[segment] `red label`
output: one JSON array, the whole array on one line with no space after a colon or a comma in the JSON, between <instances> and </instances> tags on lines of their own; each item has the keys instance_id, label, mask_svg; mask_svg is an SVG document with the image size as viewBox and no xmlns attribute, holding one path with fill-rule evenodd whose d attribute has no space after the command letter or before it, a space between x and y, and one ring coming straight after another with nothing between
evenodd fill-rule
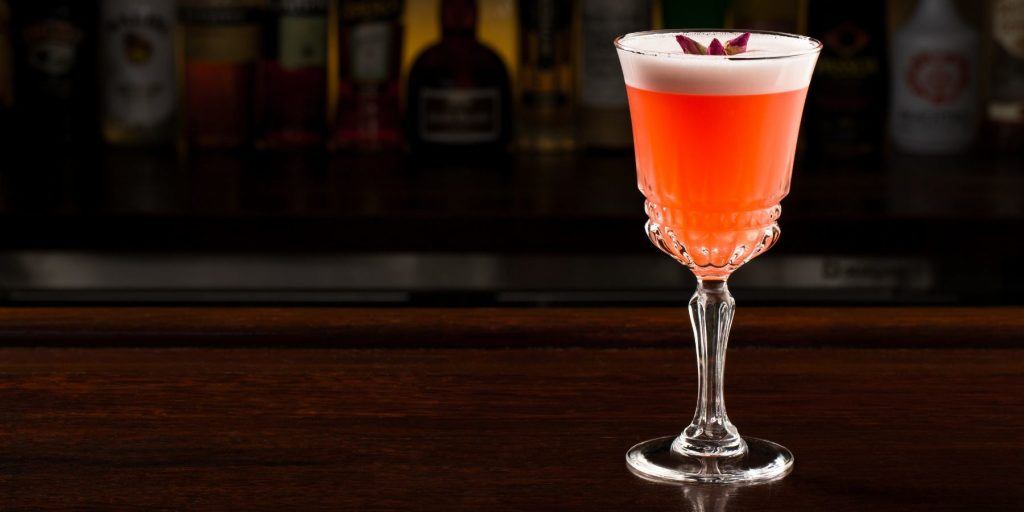
<instances>
[{"instance_id":1,"label":"red label","mask_svg":"<svg viewBox=\"0 0 1024 512\"><path fill-rule=\"evenodd\" d=\"M920 53L911 58L906 78L909 87L916 95L932 103L939 105L949 103L957 99L965 90L969 82L970 64L964 55L952 52L935 51Z\"/></svg>"}]
</instances>

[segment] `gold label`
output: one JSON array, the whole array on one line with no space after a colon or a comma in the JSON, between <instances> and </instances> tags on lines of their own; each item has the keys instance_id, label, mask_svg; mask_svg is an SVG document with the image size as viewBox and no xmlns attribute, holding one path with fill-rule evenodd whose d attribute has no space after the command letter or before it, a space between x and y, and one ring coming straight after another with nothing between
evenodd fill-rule
<instances>
[{"instance_id":1,"label":"gold label","mask_svg":"<svg viewBox=\"0 0 1024 512\"><path fill-rule=\"evenodd\" d=\"M1011 55L1019 59L1024 59L1024 0L996 0L993 7L993 34L997 42Z\"/></svg>"}]
</instances>

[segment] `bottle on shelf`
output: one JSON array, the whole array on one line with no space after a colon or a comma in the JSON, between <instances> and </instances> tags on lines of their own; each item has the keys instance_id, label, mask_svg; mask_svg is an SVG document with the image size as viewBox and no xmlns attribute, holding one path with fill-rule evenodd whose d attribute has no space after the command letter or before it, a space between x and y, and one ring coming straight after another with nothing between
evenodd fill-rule
<instances>
[{"instance_id":1,"label":"bottle on shelf","mask_svg":"<svg viewBox=\"0 0 1024 512\"><path fill-rule=\"evenodd\" d=\"M946 154L959 153L968 149L974 139L978 123L978 99L977 95L979 47L977 33L961 20L951 0L920 0L910 20L893 35L891 46L891 84L890 135L895 148L905 153L924 154Z\"/></svg>"},{"instance_id":2,"label":"bottle on shelf","mask_svg":"<svg viewBox=\"0 0 1024 512\"><path fill-rule=\"evenodd\" d=\"M809 2L808 25L810 35L822 41L824 46L818 61L808 99L808 107L803 129L809 155L821 159L873 159L881 155L885 133L888 83L887 77L886 16L885 2L881 0L867 0L854 4L845 4L840 10L835 3L822 0L813 0Z\"/></svg>"},{"instance_id":3,"label":"bottle on shelf","mask_svg":"<svg viewBox=\"0 0 1024 512\"><path fill-rule=\"evenodd\" d=\"M14 90L17 95L13 115L17 137L30 146L87 146L96 140L98 134L96 117L95 7L88 2L72 0L36 0L12 3L12 33L14 53Z\"/></svg>"},{"instance_id":4,"label":"bottle on shelf","mask_svg":"<svg viewBox=\"0 0 1024 512\"><path fill-rule=\"evenodd\" d=\"M327 30L328 0L273 0L264 22L264 54L260 67L260 76L257 98L257 145L262 148L281 149L318 146L323 144L326 130L327 110Z\"/></svg>"},{"instance_id":5,"label":"bottle on shelf","mask_svg":"<svg viewBox=\"0 0 1024 512\"><path fill-rule=\"evenodd\" d=\"M652 6L650 0L581 0L581 38L578 44L578 140L582 147L605 150L626 150L632 146L632 134L624 82L616 53L608 49L615 37L625 33L646 30L651 26Z\"/></svg>"},{"instance_id":6,"label":"bottle on shelf","mask_svg":"<svg viewBox=\"0 0 1024 512\"><path fill-rule=\"evenodd\" d=\"M991 133L987 137L997 149L1016 151L1018 155L1024 145L1024 0L995 0L992 5L991 18L990 69L987 111L988 128Z\"/></svg>"},{"instance_id":7,"label":"bottle on shelf","mask_svg":"<svg viewBox=\"0 0 1024 512\"><path fill-rule=\"evenodd\" d=\"M260 0L180 0L180 17L184 38L183 102L185 143L189 146L200 149L235 149L247 147L252 141L254 114L256 72L261 46L260 18L264 5Z\"/></svg>"},{"instance_id":8,"label":"bottle on shelf","mask_svg":"<svg viewBox=\"0 0 1024 512\"><path fill-rule=\"evenodd\" d=\"M477 0L442 0L441 9L442 36L439 42L428 48L415 60L409 76L407 114L406 118L410 144L414 151L429 152L457 150L462 153L497 152L507 149L511 127L511 106L509 77L501 58L492 50L480 43L476 38L477 15Z\"/></svg>"},{"instance_id":9,"label":"bottle on shelf","mask_svg":"<svg viewBox=\"0 0 1024 512\"><path fill-rule=\"evenodd\" d=\"M520 26L519 113L518 146L526 151L558 151L571 150L575 145L574 111L573 100L575 82L573 64L574 53L572 26L572 0L520 0L519 7Z\"/></svg>"},{"instance_id":10,"label":"bottle on shelf","mask_svg":"<svg viewBox=\"0 0 1024 512\"><path fill-rule=\"evenodd\" d=\"M517 76L519 39L519 20L517 14L518 0L478 0L478 39L501 57L514 83ZM403 15L404 34L402 56L402 75L407 76L413 62L427 47L433 45L440 37L440 0L416 0L406 4Z\"/></svg>"},{"instance_id":11,"label":"bottle on shelf","mask_svg":"<svg viewBox=\"0 0 1024 512\"><path fill-rule=\"evenodd\" d=\"M662 24L667 29L719 28L725 27L726 11L730 0L705 0L696 2L691 0L662 0Z\"/></svg>"},{"instance_id":12,"label":"bottle on shelf","mask_svg":"<svg viewBox=\"0 0 1024 512\"><path fill-rule=\"evenodd\" d=\"M400 70L403 29L401 18L404 6L402 0L344 0L339 3L333 1L330 25L332 32L330 47L331 54L329 74L333 128L329 146L333 149L368 150L382 150L399 148L401 144Z\"/></svg>"},{"instance_id":13,"label":"bottle on shelf","mask_svg":"<svg viewBox=\"0 0 1024 512\"><path fill-rule=\"evenodd\" d=\"M805 7L806 0L774 0L770 1L756 0L732 0L729 11L729 26L739 29L766 30L790 33L801 32L802 26L801 20Z\"/></svg>"},{"instance_id":14,"label":"bottle on shelf","mask_svg":"<svg viewBox=\"0 0 1024 512\"><path fill-rule=\"evenodd\" d=\"M101 120L104 139L111 144L121 146L151 146L172 144L175 136L177 93L175 73L175 37L177 17L174 0L103 0L100 6L100 22L99 43L101 72Z\"/></svg>"}]
</instances>

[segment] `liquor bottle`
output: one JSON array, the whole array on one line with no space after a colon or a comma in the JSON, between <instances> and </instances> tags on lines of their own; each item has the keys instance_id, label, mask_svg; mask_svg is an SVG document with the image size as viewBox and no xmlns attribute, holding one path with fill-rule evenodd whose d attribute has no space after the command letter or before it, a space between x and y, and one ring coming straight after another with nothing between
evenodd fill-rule
<instances>
[{"instance_id":1,"label":"liquor bottle","mask_svg":"<svg viewBox=\"0 0 1024 512\"><path fill-rule=\"evenodd\" d=\"M726 10L730 0L705 0L696 2L691 0L662 0L662 19L664 27L668 29L719 28L725 26Z\"/></svg>"},{"instance_id":2,"label":"liquor bottle","mask_svg":"<svg viewBox=\"0 0 1024 512\"><path fill-rule=\"evenodd\" d=\"M100 55L102 74L102 131L107 142L115 145L142 146L169 144L173 142L176 117L175 42L176 13L174 0L103 0L100 12Z\"/></svg>"},{"instance_id":3,"label":"liquor bottle","mask_svg":"<svg viewBox=\"0 0 1024 512\"><path fill-rule=\"evenodd\" d=\"M336 31L331 47L335 54L331 60L333 70L329 71L332 91L333 130L330 145L333 149L379 150L399 147L401 143L400 91L400 64L403 33L401 22L403 2L399 0L342 0L331 16L332 30Z\"/></svg>"},{"instance_id":4,"label":"liquor bottle","mask_svg":"<svg viewBox=\"0 0 1024 512\"><path fill-rule=\"evenodd\" d=\"M574 128L573 93L574 81L572 61L574 57L572 23L572 2L568 0L520 0L519 15L521 20L519 85L520 95L520 111L519 146L525 150L554 151L573 149L574 144Z\"/></svg>"},{"instance_id":5,"label":"liquor bottle","mask_svg":"<svg viewBox=\"0 0 1024 512\"><path fill-rule=\"evenodd\" d=\"M894 146L903 152L922 154L945 154L962 152L970 146L976 132L978 108L977 93L978 71L975 63L979 54L977 33L960 19L951 0L920 0L912 17L892 38L892 53L890 133Z\"/></svg>"},{"instance_id":6,"label":"liquor bottle","mask_svg":"<svg viewBox=\"0 0 1024 512\"><path fill-rule=\"evenodd\" d=\"M203 149L236 149L248 145L252 139L254 98L257 64L260 53L260 19L262 3L258 0L180 0L180 16L184 37L184 66L183 89L185 116L185 139L188 146Z\"/></svg>"},{"instance_id":7,"label":"liquor bottle","mask_svg":"<svg viewBox=\"0 0 1024 512\"><path fill-rule=\"evenodd\" d=\"M328 0L274 0L264 24L264 58L261 65L258 99L259 138L258 145L265 148L313 147L323 143L326 128L327 58L327 24Z\"/></svg>"},{"instance_id":8,"label":"liquor bottle","mask_svg":"<svg viewBox=\"0 0 1024 512\"><path fill-rule=\"evenodd\" d=\"M83 146L94 142L98 133L95 104L95 8L87 2L71 0L36 0L11 4L13 25L12 34L15 57L14 88L17 95L13 115L19 139L32 146L63 145Z\"/></svg>"},{"instance_id":9,"label":"liquor bottle","mask_svg":"<svg viewBox=\"0 0 1024 512\"><path fill-rule=\"evenodd\" d=\"M432 152L459 149L463 154L503 150L507 147L511 126L510 84L507 72L499 56L476 39L477 9L476 0L443 0L441 6L442 37L438 43L428 48L415 61L409 75L407 121L410 144L415 151Z\"/></svg>"},{"instance_id":10,"label":"liquor bottle","mask_svg":"<svg viewBox=\"0 0 1024 512\"><path fill-rule=\"evenodd\" d=\"M873 158L880 156L884 138L887 97L886 27L885 4L882 0L867 0L857 3L844 4L843 9L836 9L834 2L812 0L809 4L808 20L810 35L822 41L824 46L815 70L814 85L810 90L804 131L810 156L818 158Z\"/></svg>"},{"instance_id":11,"label":"liquor bottle","mask_svg":"<svg viewBox=\"0 0 1024 512\"><path fill-rule=\"evenodd\" d=\"M991 133L989 138L997 148L1020 152L1020 148L1024 146L1024 0L996 0L992 5L991 19L992 35L989 87L987 114Z\"/></svg>"},{"instance_id":12,"label":"liquor bottle","mask_svg":"<svg viewBox=\"0 0 1024 512\"><path fill-rule=\"evenodd\" d=\"M517 0L478 0L478 39L500 55L514 83L517 76L519 39L519 19L517 15ZM415 0L407 3L403 15L404 34L402 56L402 75L407 76L413 62L425 49L438 41L440 37L440 0Z\"/></svg>"},{"instance_id":13,"label":"liquor bottle","mask_svg":"<svg viewBox=\"0 0 1024 512\"><path fill-rule=\"evenodd\" d=\"M800 28L800 20L804 0L773 0L769 2L758 0L732 0L729 12L729 26L739 29L765 30L791 33L798 32Z\"/></svg>"},{"instance_id":14,"label":"liquor bottle","mask_svg":"<svg viewBox=\"0 0 1024 512\"><path fill-rule=\"evenodd\" d=\"M623 1L619 0L582 0L578 65L579 141L586 148L618 150L631 148L632 137L624 82L616 53L607 49L617 35L649 29L651 22L651 2L646 0Z\"/></svg>"}]
</instances>

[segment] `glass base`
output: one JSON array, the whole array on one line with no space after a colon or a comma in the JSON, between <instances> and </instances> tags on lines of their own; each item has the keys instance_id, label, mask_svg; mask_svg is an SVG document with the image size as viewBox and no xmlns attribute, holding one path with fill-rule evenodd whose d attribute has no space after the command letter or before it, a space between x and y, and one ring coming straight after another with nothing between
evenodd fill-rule
<instances>
[{"instance_id":1,"label":"glass base","mask_svg":"<svg viewBox=\"0 0 1024 512\"><path fill-rule=\"evenodd\" d=\"M683 483L708 483L715 484L764 482L782 478L791 471L794 459L792 453L784 447L775 443L757 438L744 437L748 451L739 457L696 457L674 452L670 449L677 436L667 436L639 443L626 452L626 461L630 470L639 477L658 482Z\"/></svg>"}]
</instances>

